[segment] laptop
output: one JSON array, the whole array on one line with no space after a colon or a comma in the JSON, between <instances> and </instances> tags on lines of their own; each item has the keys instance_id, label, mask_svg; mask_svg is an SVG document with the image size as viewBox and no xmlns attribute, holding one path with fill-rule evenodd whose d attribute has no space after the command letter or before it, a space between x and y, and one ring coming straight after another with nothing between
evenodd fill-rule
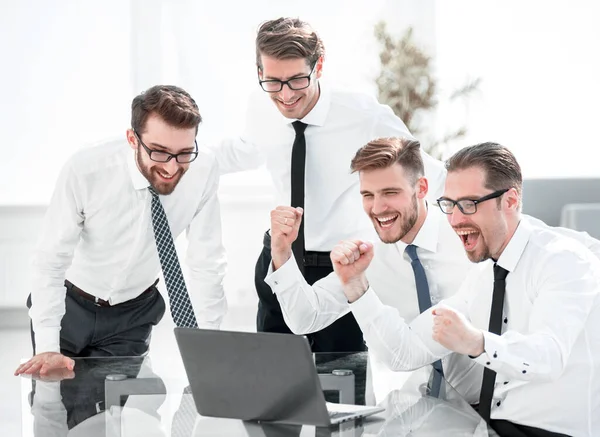
<instances>
[{"instance_id":1,"label":"laptop","mask_svg":"<svg viewBox=\"0 0 600 437\"><path fill-rule=\"evenodd\" d=\"M328 426L382 412L385 408L326 403L307 338L285 334L239 332L186 328L175 328L175 334L197 410L200 415L206 416L241 419L245 421L274 422L301 425Z\"/></svg>"}]
</instances>

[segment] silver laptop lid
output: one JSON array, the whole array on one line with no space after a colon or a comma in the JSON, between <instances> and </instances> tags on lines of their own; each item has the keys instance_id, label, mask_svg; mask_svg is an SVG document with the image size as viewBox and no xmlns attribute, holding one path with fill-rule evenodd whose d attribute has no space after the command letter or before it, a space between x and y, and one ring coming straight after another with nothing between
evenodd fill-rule
<instances>
[{"instance_id":1,"label":"silver laptop lid","mask_svg":"<svg viewBox=\"0 0 600 437\"><path fill-rule=\"evenodd\" d=\"M198 412L204 416L233 418L252 421L261 421L328 426L330 421L321 387L308 342L305 337L285 334L237 332L184 328L175 328L175 334Z\"/></svg>"}]
</instances>

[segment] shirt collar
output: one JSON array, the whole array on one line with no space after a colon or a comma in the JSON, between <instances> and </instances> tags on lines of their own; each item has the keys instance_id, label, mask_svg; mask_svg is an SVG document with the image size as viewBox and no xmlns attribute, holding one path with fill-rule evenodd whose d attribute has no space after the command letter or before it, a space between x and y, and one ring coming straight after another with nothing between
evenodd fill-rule
<instances>
[{"instance_id":1,"label":"shirt collar","mask_svg":"<svg viewBox=\"0 0 600 437\"><path fill-rule=\"evenodd\" d=\"M331 91L328 86L324 85L322 81L319 81L320 93L319 97L315 105L311 110L301 121L307 125L320 126L324 125L331 106ZM284 119L286 124L290 124L297 119L290 119L282 116Z\"/></svg>"},{"instance_id":2,"label":"shirt collar","mask_svg":"<svg viewBox=\"0 0 600 437\"><path fill-rule=\"evenodd\" d=\"M442 214L437 207L427 204L427 214L424 222L414 239L412 244L420 248L436 254L438 245L441 215ZM399 240L396 244L401 252L404 252L407 244Z\"/></svg>"},{"instance_id":3,"label":"shirt collar","mask_svg":"<svg viewBox=\"0 0 600 437\"><path fill-rule=\"evenodd\" d=\"M136 161L135 155L135 151L132 150L130 155L128 152L125 157L127 164L130 176L133 186L135 190L140 190L148 188L150 185L149 181L144 177L138 168Z\"/></svg>"},{"instance_id":4,"label":"shirt collar","mask_svg":"<svg viewBox=\"0 0 600 437\"><path fill-rule=\"evenodd\" d=\"M509 242L503 251L497 262L498 265L510 272L514 271L520 258L521 257L530 238L532 231L531 225L527 223L527 221L521 219L514 233Z\"/></svg>"}]
</instances>

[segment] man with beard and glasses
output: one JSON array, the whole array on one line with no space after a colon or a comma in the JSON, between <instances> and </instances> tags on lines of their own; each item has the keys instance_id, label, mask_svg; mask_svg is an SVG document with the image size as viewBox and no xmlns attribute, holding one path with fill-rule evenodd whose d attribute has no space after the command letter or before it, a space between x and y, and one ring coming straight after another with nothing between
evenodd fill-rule
<instances>
[{"instance_id":1,"label":"man with beard and glasses","mask_svg":"<svg viewBox=\"0 0 600 437\"><path fill-rule=\"evenodd\" d=\"M275 186L275 205L289 205L303 208L305 220L293 247L299 269L308 282L312 283L333 272L328 254L337 242L369 229L370 225L360 211L360 203L355 196L358 177L348 172L347 164L358 149L373 138L393 136L411 137L406 126L387 106L379 104L372 96L351 90L346 90L323 81L325 50L323 41L309 24L295 18L281 18L263 22L256 37L256 69L260 88L249 103L246 130L242 137L223 141L215 151L222 174L255 168L265 163ZM259 300L257 316L257 331L291 333L285 322L277 299L264 279L271 261L270 237L268 231L263 238L264 246L256 265L255 285ZM329 326L308 336L314 352L340 352L364 350L362 335L352 315L348 314ZM429 197L433 201L441 194L445 173L442 163L421 151L430 186ZM278 264L281 259L272 259Z\"/></svg>"},{"instance_id":2,"label":"man with beard and glasses","mask_svg":"<svg viewBox=\"0 0 600 437\"><path fill-rule=\"evenodd\" d=\"M521 215L522 170L509 149L495 143L485 143L460 150L448 160L444 195L438 203L473 265L458 293L421 314L411 321L395 306L390 305L382 299L374 275L364 276L378 256L370 245L358 241L356 247L341 246L333 251L334 268L343 285L344 297L360 325L371 351L400 371L412 370L437 361L451 354L464 358L443 369L447 373L464 371L474 363L484 372L479 387L477 411L500 436L573 436L592 437L600 434L600 418L597 413L600 400L600 259L585 246L553 228L536 225ZM441 271L435 271L436 276L446 275Z\"/></svg>"},{"instance_id":3,"label":"man with beard and glasses","mask_svg":"<svg viewBox=\"0 0 600 437\"><path fill-rule=\"evenodd\" d=\"M173 320L177 326L218 328L227 307L222 284L226 263L222 243L219 205L217 196L218 174L214 156L199 149L195 140L201 119L197 104L187 92L175 86L154 86L133 99L130 129L126 133L126 140L84 149L76 153L62 169L46 215L41 236L34 258L32 289L29 300L34 357L19 367L14 374L44 374L55 368L73 368L74 362L71 357L138 356L147 353L152 327L161 320L165 311L165 302L156 287L158 274L162 268ZM188 241L187 255L189 295L173 242L186 229Z\"/></svg>"}]
</instances>

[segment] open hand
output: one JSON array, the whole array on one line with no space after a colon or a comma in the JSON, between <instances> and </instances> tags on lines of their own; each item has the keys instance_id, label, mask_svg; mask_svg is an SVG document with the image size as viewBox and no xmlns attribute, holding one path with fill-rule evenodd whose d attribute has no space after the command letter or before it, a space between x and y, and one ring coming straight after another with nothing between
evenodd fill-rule
<instances>
[{"instance_id":1,"label":"open hand","mask_svg":"<svg viewBox=\"0 0 600 437\"><path fill-rule=\"evenodd\" d=\"M45 352L36 355L26 362L20 365L16 370L14 374L16 376L23 374L31 375L38 374L42 377L47 376L49 372L59 369L66 369L72 371L75 363L74 360L59 353L55 352Z\"/></svg>"}]
</instances>

